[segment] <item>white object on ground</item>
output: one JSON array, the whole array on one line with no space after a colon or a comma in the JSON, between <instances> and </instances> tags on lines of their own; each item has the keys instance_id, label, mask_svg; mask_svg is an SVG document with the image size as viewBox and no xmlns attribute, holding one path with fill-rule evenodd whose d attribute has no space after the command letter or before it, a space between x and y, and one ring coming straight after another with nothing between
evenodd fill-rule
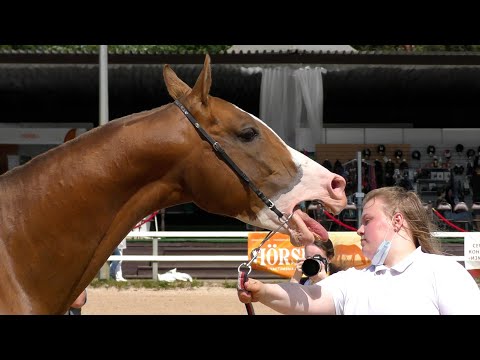
<instances>
[{"instance_id":1,"label":"white object on ground","mask_svg":"<svg viewBox=\"0 0 480 360\"><path fill-rule=\"evenodd\" d=\"M174 268L162 274L158 274L158 280L160 281L173 282L178 280L179 281L187 281L192 282L192 278L189 274L180 272L179 271L178 273L176 268Z\"/></svg>"}]
</instances>

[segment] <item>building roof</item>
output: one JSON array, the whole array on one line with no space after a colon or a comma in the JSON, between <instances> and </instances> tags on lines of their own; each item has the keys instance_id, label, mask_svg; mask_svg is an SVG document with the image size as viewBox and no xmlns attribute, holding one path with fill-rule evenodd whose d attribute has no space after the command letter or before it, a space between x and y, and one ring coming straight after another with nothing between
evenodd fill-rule
<instances>
[{"instance_id":1,"label":"building roof","mask_svg":"<svg viewBox=\"0 0 480 360\"><path fill-rule=\"evenodd\" d=\"M426 122L435 121L437 127L467 127L476 124L480 105L477 98L480 81L480 53L461 53L457 52L439 53L361 52L313 52L295 50L287 53L273 51L268 53L232 53L224 52L212 55L212 95L221 97L258 116L262 72L248 71L255 67L282 64L319 64L329 70L323 78L324 96L324 122L333 124L360 123L384 124L391 123L408 123L415 127L426 127ZM30 121L34 118L56 122L83 122L98 118L98 69L99 57L97 52L68 52L0 51L0 90L2 94L0 105L0 117L6 122ZM121 52L109 53L110 116L115 118L158 106L171 100L163 84L162 66L167 63L173 65L177 73L186 83L193 84L204 61L206 54L193 52L183 53Z\"/></svg>"},{"instance_id":2,"label":"building roof","mask_svg":"<svg viewBox=\"0 0 480 360\"><path fill-rule=\"evenodd\" d=\"M295 49L285 52L278 50L247 52L222 52L215 54L211 54L212 64L319 64L323 65L332 64L340 65L344 64L359 65L432 65L475 66L480 65L480 53L474 52L385 52L363 51L315 51ZM56 64L98 64L99 58L98 52L91 51L75 52L40 51L8 50L0 50L0 63L33 63ZM181 53L141 51L137 52L127 51L109 52L108 58L109 64L203 64L205 57L204 52L185 52Z\"/></svg>"},{"instance_id":3,"label":"building roof","mask_svg":"<svg viewBox=\"0 0 480 360\"><path fill-rule=\"evenodd\" d=\"M310 52L346 52L353 53L358 51L349 45L234 45L226 51L228 53L267 52L296 52L294 51L301 52L307 51Z\"/></svg>"},{"instance_id":4,"label":"building roof","mask_svg":"<svg viewBox=\"0 0 480 360\"><path fill-rule=\"evenodd\" d=\"M324 123L329 125L355 127L350 124L375 124L384 127L390 124L409 124L413 127L433 127L457 128L477 126L480 109L478 98L480 79L480 66L437 67L433 66L379 66L356 66L333 67L323 76L324 104ZM90 64L19 64L0 64L0 117L3 122L62 122L91 122L95 124L98 119L98 66ZM155 64L110 64L109 69L109 98L111 119L157 107L169 102L171 98L163 82L163 62ZM258 116L262 75L262 71L246 71L252 68L229 64L215 64L212 68L212 83L211 94L222 98L235 104L246 111ZM173 69L184 82L193 86L202 67L200 64L172 64Z\"/></svg>"}]
</instances>

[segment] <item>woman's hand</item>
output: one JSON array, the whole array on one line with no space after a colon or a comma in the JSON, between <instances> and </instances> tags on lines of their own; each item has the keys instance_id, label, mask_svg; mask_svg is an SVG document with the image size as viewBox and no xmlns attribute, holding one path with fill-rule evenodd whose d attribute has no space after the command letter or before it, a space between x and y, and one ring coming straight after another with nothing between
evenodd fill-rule
<instances>
[{"instance_id":1,"label":"woman's hand","mask_svg":"<svg viewBox=\"0 0 480 360\"><path fill-rule=\"evenodd\" d=\"M244 285L245 290L238 290L237 288L237 293L239 300L243 303L258 302L265 292L264 285L262 282L254 279L249 279Z\"/></svg>"},{"instance_id":2,"label":"woman's hand","mask_svg":"<svg viewBox=\"0 0 480 360\"><path fill-rule=\"evenodd\" d=\"M301 279L303 274L302 267L303 263L305 260L305 258L300 258L297 263L295 271L290 280L290 282L297 283L299 283Z\"/></svg>"}]
</instances>

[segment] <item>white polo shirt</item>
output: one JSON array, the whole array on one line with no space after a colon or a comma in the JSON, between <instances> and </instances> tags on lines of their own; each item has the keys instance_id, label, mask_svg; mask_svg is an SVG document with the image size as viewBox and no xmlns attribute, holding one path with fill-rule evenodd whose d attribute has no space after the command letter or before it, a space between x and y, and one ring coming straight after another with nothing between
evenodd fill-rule
<instances>
[{"instance_id":1,"label":"white polo shirt","mask_svg":"<svg viewBox=\"0 0 480 360\"><path fill-rule=\"evenodd\" d=\"M447 256L423 253L419 246L413 253L391 268L373 265L366 269L358 270L354 268L338 272L316 284L326 287L333 297L337 314L476 314L480 314L480 290L474 279L462 265Z\"/></svg>"}]
</instances>

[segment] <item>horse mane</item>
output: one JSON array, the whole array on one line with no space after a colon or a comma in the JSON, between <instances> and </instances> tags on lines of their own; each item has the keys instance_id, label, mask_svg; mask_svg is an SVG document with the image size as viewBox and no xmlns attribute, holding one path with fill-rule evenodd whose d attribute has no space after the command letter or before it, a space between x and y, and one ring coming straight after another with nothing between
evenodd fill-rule
<instances>
[{"instance_id":1,"label":"horse mane","mask_svg":"<svg viewBox=\"0 0 480 360\"><path fill-rule=\"evenodd\" d=\"M62 294L72 294L84 288L121 239L126 235L139 219L157 209L155 202L146 198L153 197L148 180L148 167L142 164L142 154L132 157L129 150L141 143L133 138L145 135L147 147L150 137L145 129L154 127L147 124L154 124L158 128L170 128L167 120L171 118L167 105L123 117L91 130L35 157L26 163L11 170L0 176L0 192L2 199L0 210L1 227L0 232L0 281L12 282L5 288L0 288L1 292L24 287L25 283L40 284L63 299ZM59 305L52 300L52 304L36 304L33 312L62 312L66 303ZM45 284L44 274L27 275L24 271L23 261L31 263L52 279L52 284ZM68 286L63 283L58 268L69 268L79 276ZM126 166L139 166L138 176L132 176L125 182L120 180L125 172L121 169ZM8 273L17 274L17 280L5 278ZM112 193L108 202L100 200L108 193ZM11 262L7 259L22 259L23 263ZM51 261L58 262L58 266L47 265ZM0 313L3 304L0 297ZM49 305L61 308L53 310Z\"/></svg>"}]
</instances>

